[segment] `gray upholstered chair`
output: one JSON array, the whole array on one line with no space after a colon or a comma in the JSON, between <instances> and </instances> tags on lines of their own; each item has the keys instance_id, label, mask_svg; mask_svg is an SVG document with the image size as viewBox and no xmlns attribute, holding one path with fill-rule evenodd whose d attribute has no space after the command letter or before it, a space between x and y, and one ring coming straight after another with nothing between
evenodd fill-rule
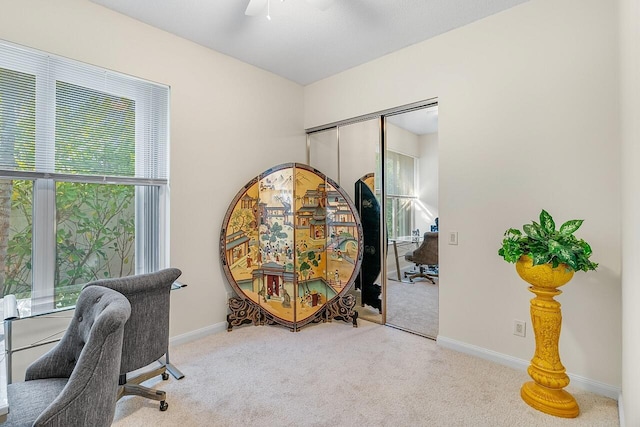
<instances>
[{"instance_id":1,"label":"gray upholstered chair","mask_svg":"<svg viewBox=\"0 0 640 427\"><path fill-rule=\"evenodd\" d=\"M73 427L78 426L110 426L114 418L124 326L130 315L130 305L127 299L119 293L105 288L87 288L80 293L73 318L59 343L27 368L25 381L9 384L7 391L10 410L4 427L29 426Z\"/></svg>"},{"instance_id":2,"label":"gray upholstered chair","mask_svg":"<svg viewBox=\"0 0 640 427\"><path fill-rule=\"evenodd\" d=\"M416 264L417 270L416 272L405 272L403 276L408 277L411 282L417 277L421 277L426 279L435 284L434 277L438 274L427 274L427 267L433 267L437 268L438 264L438 232L425 232L424 235L423 241L419 247L413 251L409 252L405 254L405 259Z\"/></svg>"},{"instance_id":3,"label":"gray upholstered chair","mask_svg":"<svg viewBox=\"0 0 640 427\"><path fill-rule=\"evenodd\" d=\"M136 395L159 401L161 411L167 410L166 392L142 386L141 383L161 374L163 379L168 379L165 363L160 360L168 352L169 336L169 323L170 293L172 285L181 274L181 270L174 268L168 268L152 273L142 274L119 278L109 278L88 283L85 287L100 286L111 288L125 295L131 304L132 310L130 318L125 327L120 372L118 398L129 395ZM161 363L158 367L135 376L131 377L132 372L149 366L155 362Z\"/></svg>"}]
</instances>

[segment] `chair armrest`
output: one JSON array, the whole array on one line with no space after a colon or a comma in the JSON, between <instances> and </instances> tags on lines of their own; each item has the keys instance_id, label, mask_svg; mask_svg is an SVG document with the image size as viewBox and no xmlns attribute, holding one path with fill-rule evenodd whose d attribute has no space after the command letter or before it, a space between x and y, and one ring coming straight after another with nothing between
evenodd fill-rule
<instances>
[{"instance_id":1,"label":"chair armrest","mask_svg":"<svg viewBox=\"0 0 640 427\"><path fill-rule=\"evenodd\" d=\"M38 417L34 425L58 426L79 425L97 427L108 427L113 419L115 404L117 400L118 380L124 325L124 320L119 330L111 332L100 342L83 352L65 387L57 397ZM103 415L108 412L108 416Z\"/></svg>"},{"instance_id":2,"label":"chair armrest","mask_svg":"<svg viewBox=\"0 0 640 427\"><path fill-rule=\"evenodd\" d=\"M70 360L70 356L66 350L57 345L35 361L30 365L28 367L25 374L25 381L50 378L68 378L71 374L75 365L75 360Z\"/></svg>"}]
</instances>

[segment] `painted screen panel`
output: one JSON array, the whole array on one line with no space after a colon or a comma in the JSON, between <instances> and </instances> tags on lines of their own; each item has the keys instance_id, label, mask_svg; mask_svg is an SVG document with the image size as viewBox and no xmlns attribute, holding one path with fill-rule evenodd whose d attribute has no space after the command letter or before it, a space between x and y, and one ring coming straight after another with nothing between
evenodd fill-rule
<instances>
[{"instance_id":1,"label":"painted screen panel","mask_svg":"<svg viewBox=\"0 0 640 427\"><path fill-rule=\"evenodd\" d=\"M259 245L262 263L259 270L253 272L253 280L259 288L258 294L260 305L269 313L287 322L295 322L295 308L292 300L295 294L295 286L293 266L294 229L291 205L293 197L292 176L292 168L272 169L262 174L259 180Z\"/></svg>"},{"instance_id":2,"label":"painted screen panel","mask_svg":"<svg viewBox=\"0 0 640 427\"><path fill-rule=\"evenodd\" d=\"M327 301L326 260L326 233L327 215L326 204L327 196L325 178L312 170L305 169L298 167L296 171L296 180L295 184L296 192L295 214L296 218L296 270L298 274L299 288L297 293L299 306L298 320L303 321L318 312Z\"/></svg>"},{"instance_id":3,"label":"painted screen panel","mask_svg":"<svg viewBox=\"0 0 640 427\"><path fill-rule=\"evenodd\" d=\"M253 283L253 271L261 267L262 263L262 253L259 243L258 225L260 221L258 183L254 178L233 201L231 210L227 215L224 253L229 277L236 285L239 291L254 302L259 304L259 286Z\"/></svg>"}]
</instances>

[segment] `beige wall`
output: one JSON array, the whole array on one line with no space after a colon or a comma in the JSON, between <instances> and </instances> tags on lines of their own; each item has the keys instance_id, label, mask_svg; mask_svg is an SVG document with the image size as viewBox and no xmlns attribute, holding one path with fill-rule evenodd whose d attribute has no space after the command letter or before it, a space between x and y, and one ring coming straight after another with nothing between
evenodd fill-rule
<instances>
[{"instance_id":1,"label":"beige wall","mask_svg":"<svg viewBox=\"0 0 640 427\"><path fill-rule=\"evenodd\" d=\"M548 210L559 223L577 217L586 220L578 234L594 246L594 260L601 264L597 272L578 272L559 298L564 316L560 346L562 360L569 373L619 388L621 383L620 151L618 118L617 9L603 0L534 0L305 87L305 128L436 97L439 103L439 211L441 232L459 231L459 246L449 246L443 238L440 248L440 336L525 361L531 358L534 346L529 317L530 292L511 266L496 255L504 230L536 219L542 207ZM513 319L527 320L528 332L526 339L512 335Z\"/></svg>"},{"instance_id":2,"label":"beige wall","mask_svg":"<svg viewBox=\"0 0 640 427\"><path fill-rule=\"evenodd\" d=\"M376 172L379 147L379 120L372 119L343 126L340 126L339 131L340 141L339 145L340 159L340 184L347 194L357 203L355 196L355 183L365 175Z\"/></svg>"},{"instance_id":3,"label":"beige wall","mask_svg":"<svg viewBox=\"0 0 640 427\"><path fill-rule=\"evenodd\" d=\"M417 214L416 223L417 228L423 231L430 231L430 226L434 224L439 214L438 203L438 192L439 188L438 177L439 154L438 139L438 133L433 133L420 136L418 144L420 148L419 163L419 174L420 189L419 198L421 202L421 208Z\"/></svg>"},{"instance_id":4,"label":"beige wall","mask_svg":"<svg viewBox=\"0 0 640 427\"><path fill-rule=\"evenodd\" d=\"M171 234L170 239L171 265L183 269L182 281L188 284L187 288L172 295L171 335L175 336L223 322L226 317L226 291L230 289L220 267L219 236L226 209L237 192L258 173L282 162L305 162L305 140L302 111L303 88L299 85L128 18L85 0L0 0L0 39L6 40L171 86Z\"/></svg>"},{"instance_id":5,"label":"beige wall","mask_svg":"<svg viewBox=\"0 0 640 427\"><path fill-rule=\"evenodd\" d=\"M640 36L640 3L636 0L620 0L621 72L621 96L622 162L622 198L623 204L622 225L623 229L622 240L623 258L622 293L623 335L624 349L622 359L623 378L621 403L624 407L626 426L640 426L640 363L640 336L637 329L640 324L640 251L640 199L638 191L640 180L640 107Z\"/></svg>"},{"instance_id":6,"label":"beige wall","mask_svg":"<svg viewBox=\"0 0 640 427\"><path fill-rule=\"evenodd\" d=\"M388 150L416 158L420 156L420 147L418 143L419 136L392 123L387 122L385 126L386 133L387 147Z\"/></svg>"}]
</instances>

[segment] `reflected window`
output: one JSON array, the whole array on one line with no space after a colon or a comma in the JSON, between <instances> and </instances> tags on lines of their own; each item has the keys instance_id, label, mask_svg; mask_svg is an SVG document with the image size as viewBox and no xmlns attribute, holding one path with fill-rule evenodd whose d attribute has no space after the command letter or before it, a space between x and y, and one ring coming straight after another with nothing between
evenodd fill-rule
<instances>
[{"instance_id":1,"label":"reflected window","mask_svg":"<svg viewBox=\"0 0 640 427\"><path fill-rule=\"evenodd\" d=\"M416 180L416 159L410 156L391 151L387 151L386 162L386 187L387 191L386 204L386 213L387 229L389 234L389 238L395 239L412 235L414 220L414 204L417 199L415 182Z\"/></svg>"}]
</instances>

